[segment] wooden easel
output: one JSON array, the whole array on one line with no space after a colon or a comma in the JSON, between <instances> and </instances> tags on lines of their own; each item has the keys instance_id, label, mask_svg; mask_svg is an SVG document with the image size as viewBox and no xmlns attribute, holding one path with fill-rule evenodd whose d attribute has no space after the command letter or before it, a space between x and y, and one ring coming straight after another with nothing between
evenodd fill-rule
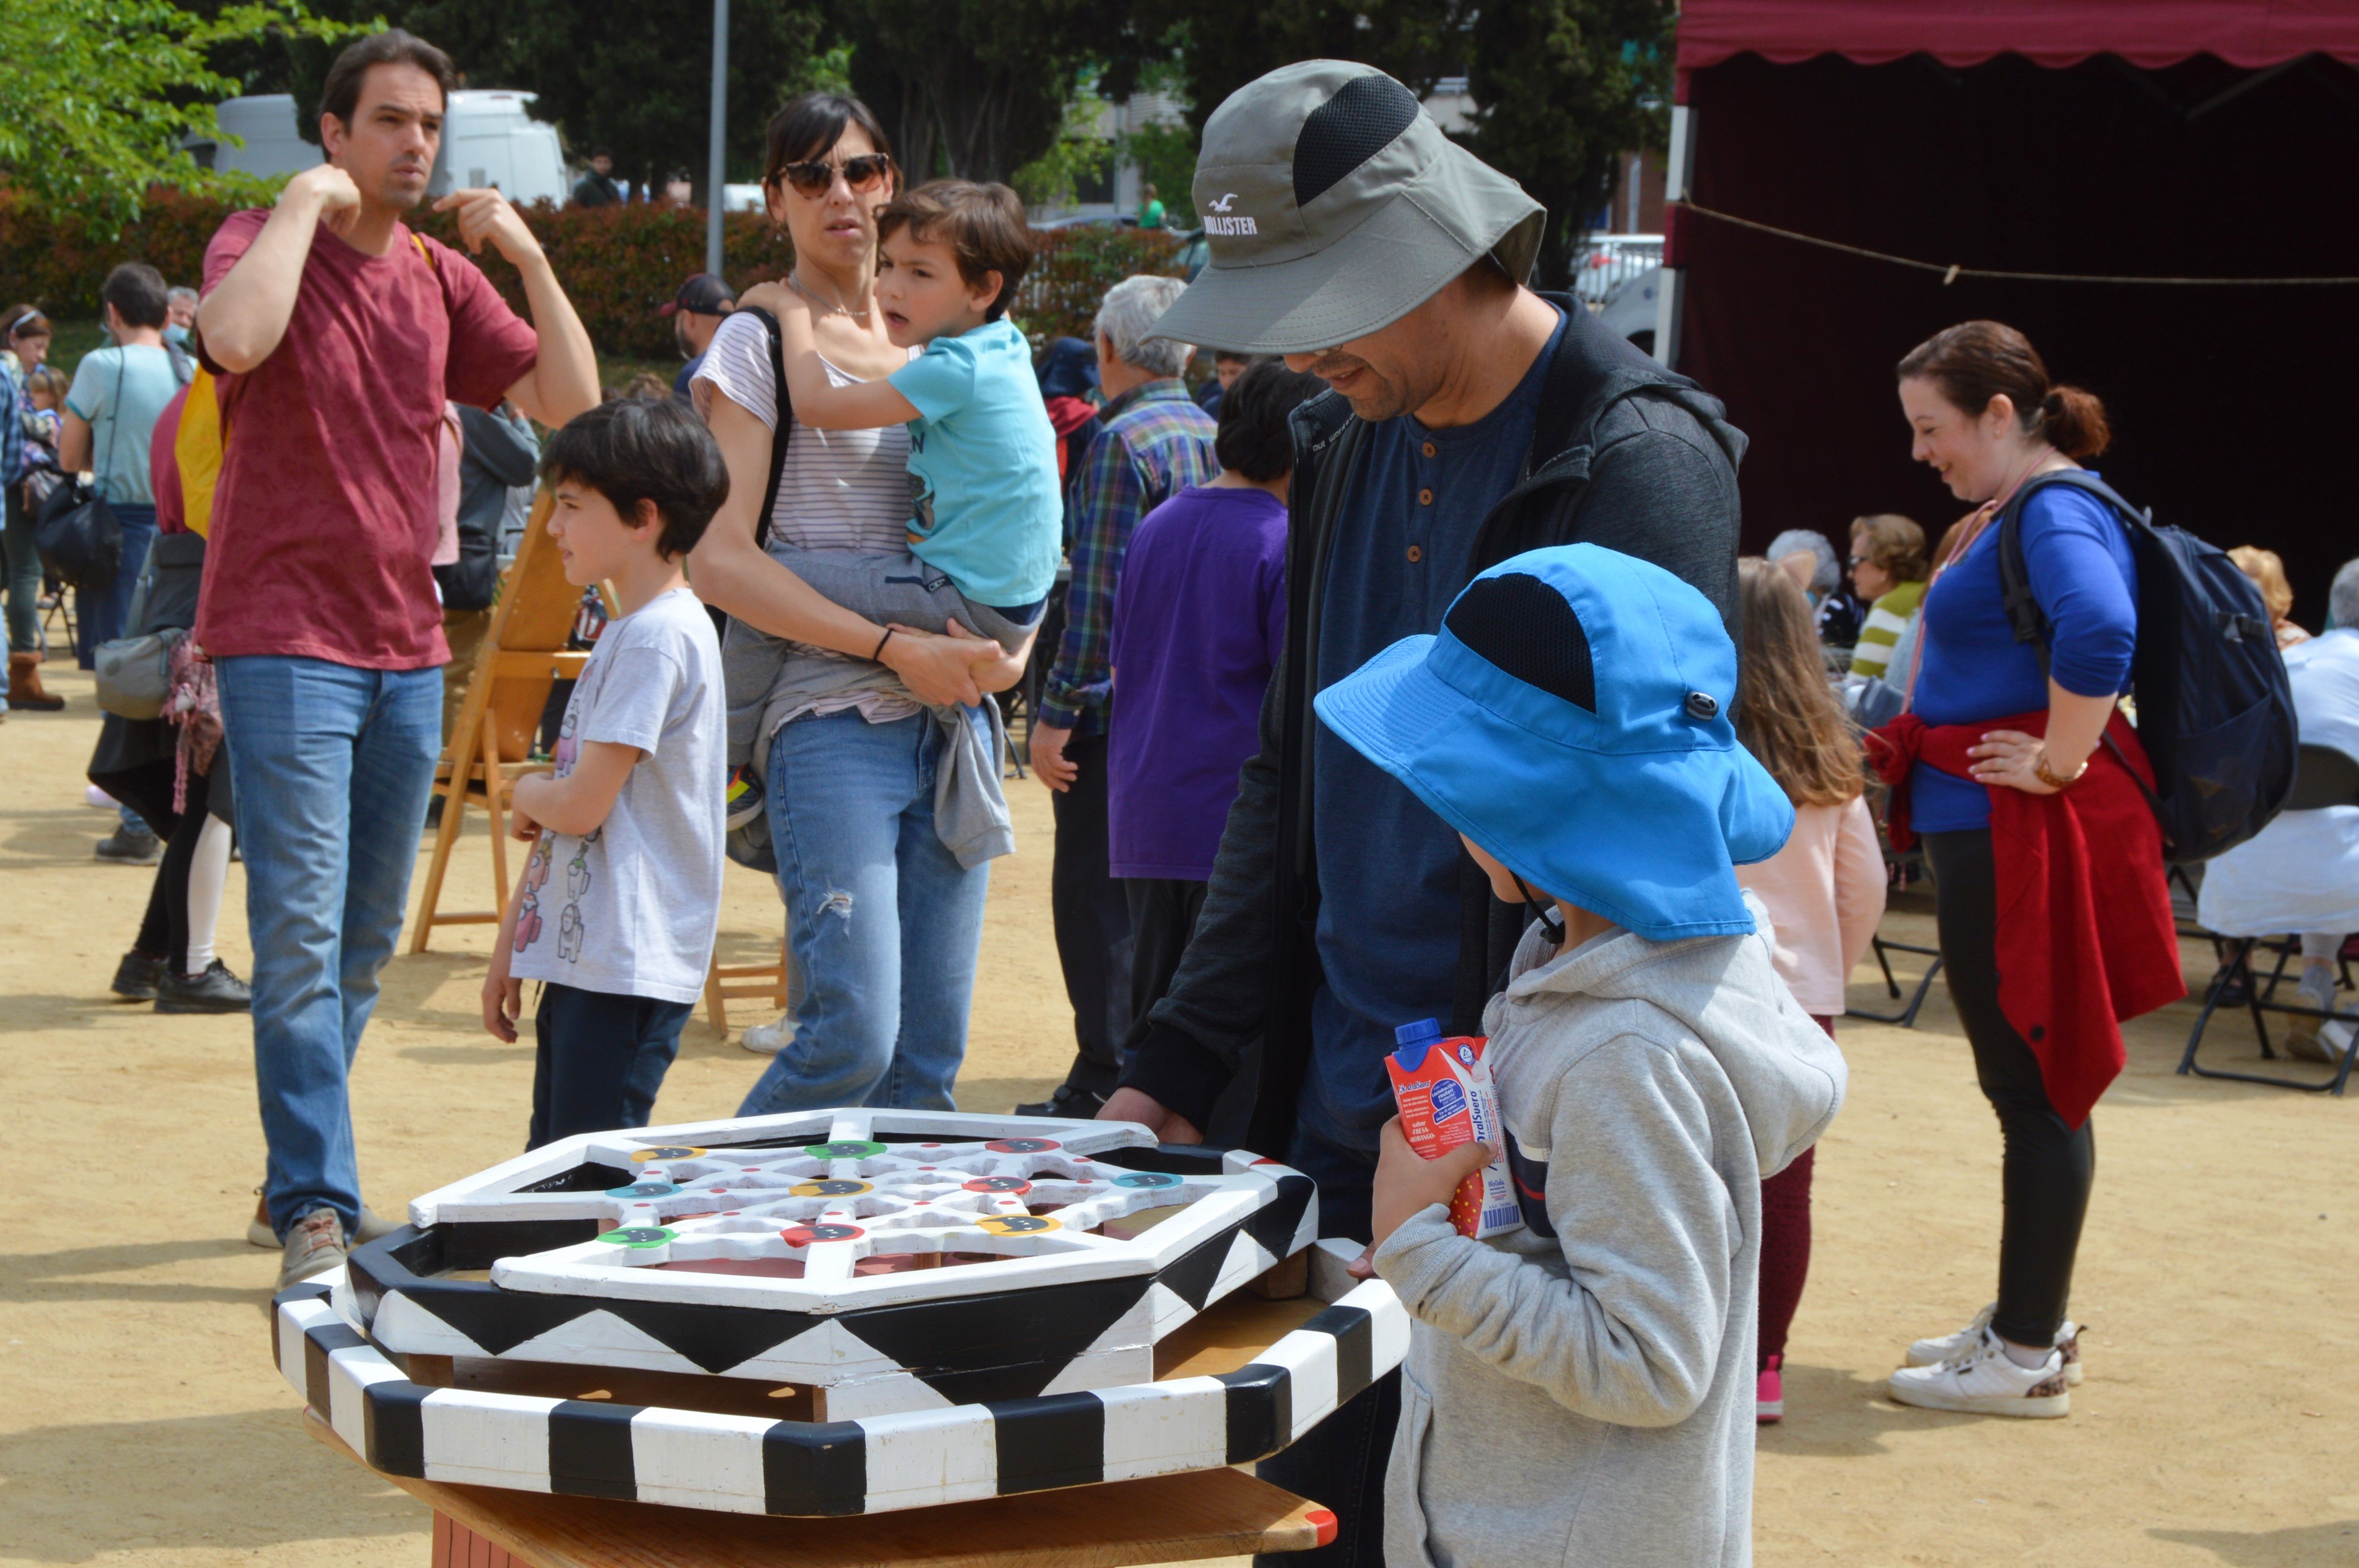
<instances>
[{"instance_id":1,"label":"wooden easel","mask_svg":"<svg viewBox=\"0 0 2359 1568\"><path fill-rule=\"evenodd\" d=\"M410 945L412 953L424 953L436 926L497 923L511 887L506 844L507 800L516 779L550 767L527 761L552 683L560 678L579 678L591 655L567 648L582 601L582 590L567 582L560 557L545 528L553 499L545 488L537 496L514 561L504 576L492 626L477 650L466 693L433 789L444 802ZM482 804L490 815L495 906L490 911L437 913L445 875L470 802Z\"/></svg>"}]
</instances>

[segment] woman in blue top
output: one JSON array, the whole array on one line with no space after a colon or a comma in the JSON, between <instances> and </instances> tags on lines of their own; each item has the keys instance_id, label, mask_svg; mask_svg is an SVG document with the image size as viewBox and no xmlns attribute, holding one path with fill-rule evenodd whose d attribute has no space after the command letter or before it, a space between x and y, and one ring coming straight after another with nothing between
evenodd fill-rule
<instances>
[{"instance_id":1,"label":"woman in blue top","mask_svg":"<svg viewBox=\"0 0 2359 1568\"><path fill-rule=\"evenodd\" d=\"M1995 729L1968 753L1976 759L1971 781L1919 762L1908 779L1912 819L1935 878L1940 943L1951 991L1974 1055L1978 1080L2002 1123L2004 1215L1997 1301L1958 1334L1917 1342L1890 1388L1897 1399L1934 1408L2016 1415L2064 1414L2063 1389L2079 1377L2076 1329L2063 1315L2094 1165L2090 1125L2070 1126L2052 1104L2032 1050L1999 1009L1996 913L2001 902L1990 830L1992 791L2002 787L2050 795L2079 780L2129 681L2136 633L2136 573L2125 528L2104 504L2081 490L2051 485L2035 492L2020 513L2022 551L2030 586L2051 627L2051 670L2043 675L2032 646L2017 641L2001 596L1996 518L2006 500L2033 475L2072 467L2105 450L2110 435L2100 399L2078 387L2051 385L2043 361L2020 332L1990 321L1947 328L1911 352L1897 366L1900 399L1914 434L1912 455L1935 469L1956 496L1979 506L1924 601L1910 706L1928 726L1968 725L2046 710L2045 737Z\"/></svg>"}]
</instances>

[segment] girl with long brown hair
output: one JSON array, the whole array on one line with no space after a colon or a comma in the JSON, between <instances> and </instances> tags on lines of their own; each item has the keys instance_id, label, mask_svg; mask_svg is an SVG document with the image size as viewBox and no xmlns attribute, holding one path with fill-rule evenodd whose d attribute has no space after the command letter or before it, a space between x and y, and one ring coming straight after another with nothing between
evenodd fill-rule
<instances>
[{"instance_id":1,"label":"girl with long brown hair","mask_svg":"<svg viewBox=\"0 0 2359 1568\"><path fill-rule=\"evenodd\" d=\"M1785 791L1796 810L1796 825L1784 848L1767 861L1737 867L1738 881L1766 905L1773 930L1776 966L1801 1007L1832 1037L1834 1018L1844 1011L1845 978L1864 955L1884 909L1886 880L1881 853L1864 800L1860 748L1826 674L1810 604L1793 578L1763 558L1739 561L1741 647L1739 691L1734 717L1739 738ZM1808 1150L1762 1186L1763 1236L1760 1272L1756 1420L1767 1422L1782 1420L1782 1364L1788 1335L1807 1277L1810 1239L1810 1189L1814 1150Z\"/></svg>"}]
</instances>

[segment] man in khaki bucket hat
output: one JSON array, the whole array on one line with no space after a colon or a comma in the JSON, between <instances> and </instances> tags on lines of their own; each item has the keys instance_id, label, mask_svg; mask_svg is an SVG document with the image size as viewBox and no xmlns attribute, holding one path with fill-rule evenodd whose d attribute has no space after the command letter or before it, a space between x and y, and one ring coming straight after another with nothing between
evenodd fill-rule
<instances>
[{"instance_id":1,"label":"man in khaki bucket hat","mask_svg":"<svg viewBox=\"0 0 2359 1568\"><path fill-rule=\"evenodd\" d=\"M1612 334L1574 298L1526 288L1546 216L1519 186L1445 137L1406 87L1365 65L1318 60L1275 71L1231 95L1207 122L1193 194L1207 228L1212 261L1155 327L1155 335L1283 356L1332 387L1296 411L1288 532L1287 639L1261 716L1262 751L1244 768L1200 920L1169 995L1132 1028L1136 1062L1100 1115L1145 1123L1170 1142L1216 1138L1279 1157L1318 1181L1321 1235L1369 1240L1379 1130L1394 1111L1383 1062L1397 1027L1436 1018L1452 1033L1480 1033L1483 1006L1502 978L1527 911L1502 903L1439 817L1315 722L1311 698L1403 637L1439 632L1444 610L1477 572L1531 549L1587 541L1654 561L1699 588L1734 625L1741 436L1716 400ZM1384 1562L1384 1475L1401 1401L1397 1373L1377 1380L1262 1468L1265 1475L1336 1511L1339 1537L1297 1567Z\"/></svg>"}]
</instances>

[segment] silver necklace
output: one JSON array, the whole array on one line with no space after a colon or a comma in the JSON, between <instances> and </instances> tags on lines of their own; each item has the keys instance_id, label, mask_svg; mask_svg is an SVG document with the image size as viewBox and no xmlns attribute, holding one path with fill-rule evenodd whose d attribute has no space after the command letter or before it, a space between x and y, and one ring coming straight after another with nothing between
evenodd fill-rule
<instances>
[{"instance_id":1,"label":"silver necklace","mask_svg":"<svg viewBox=\"0 0 2359 1568\"><path fill-rule=\"evenodd\" d=\"M871 310L853 310L842 303L825 299L799 281L791 271L786 279L788 285L813 303L849 319L864 321L872 313Z\"/></svg>"}]
</instances>

